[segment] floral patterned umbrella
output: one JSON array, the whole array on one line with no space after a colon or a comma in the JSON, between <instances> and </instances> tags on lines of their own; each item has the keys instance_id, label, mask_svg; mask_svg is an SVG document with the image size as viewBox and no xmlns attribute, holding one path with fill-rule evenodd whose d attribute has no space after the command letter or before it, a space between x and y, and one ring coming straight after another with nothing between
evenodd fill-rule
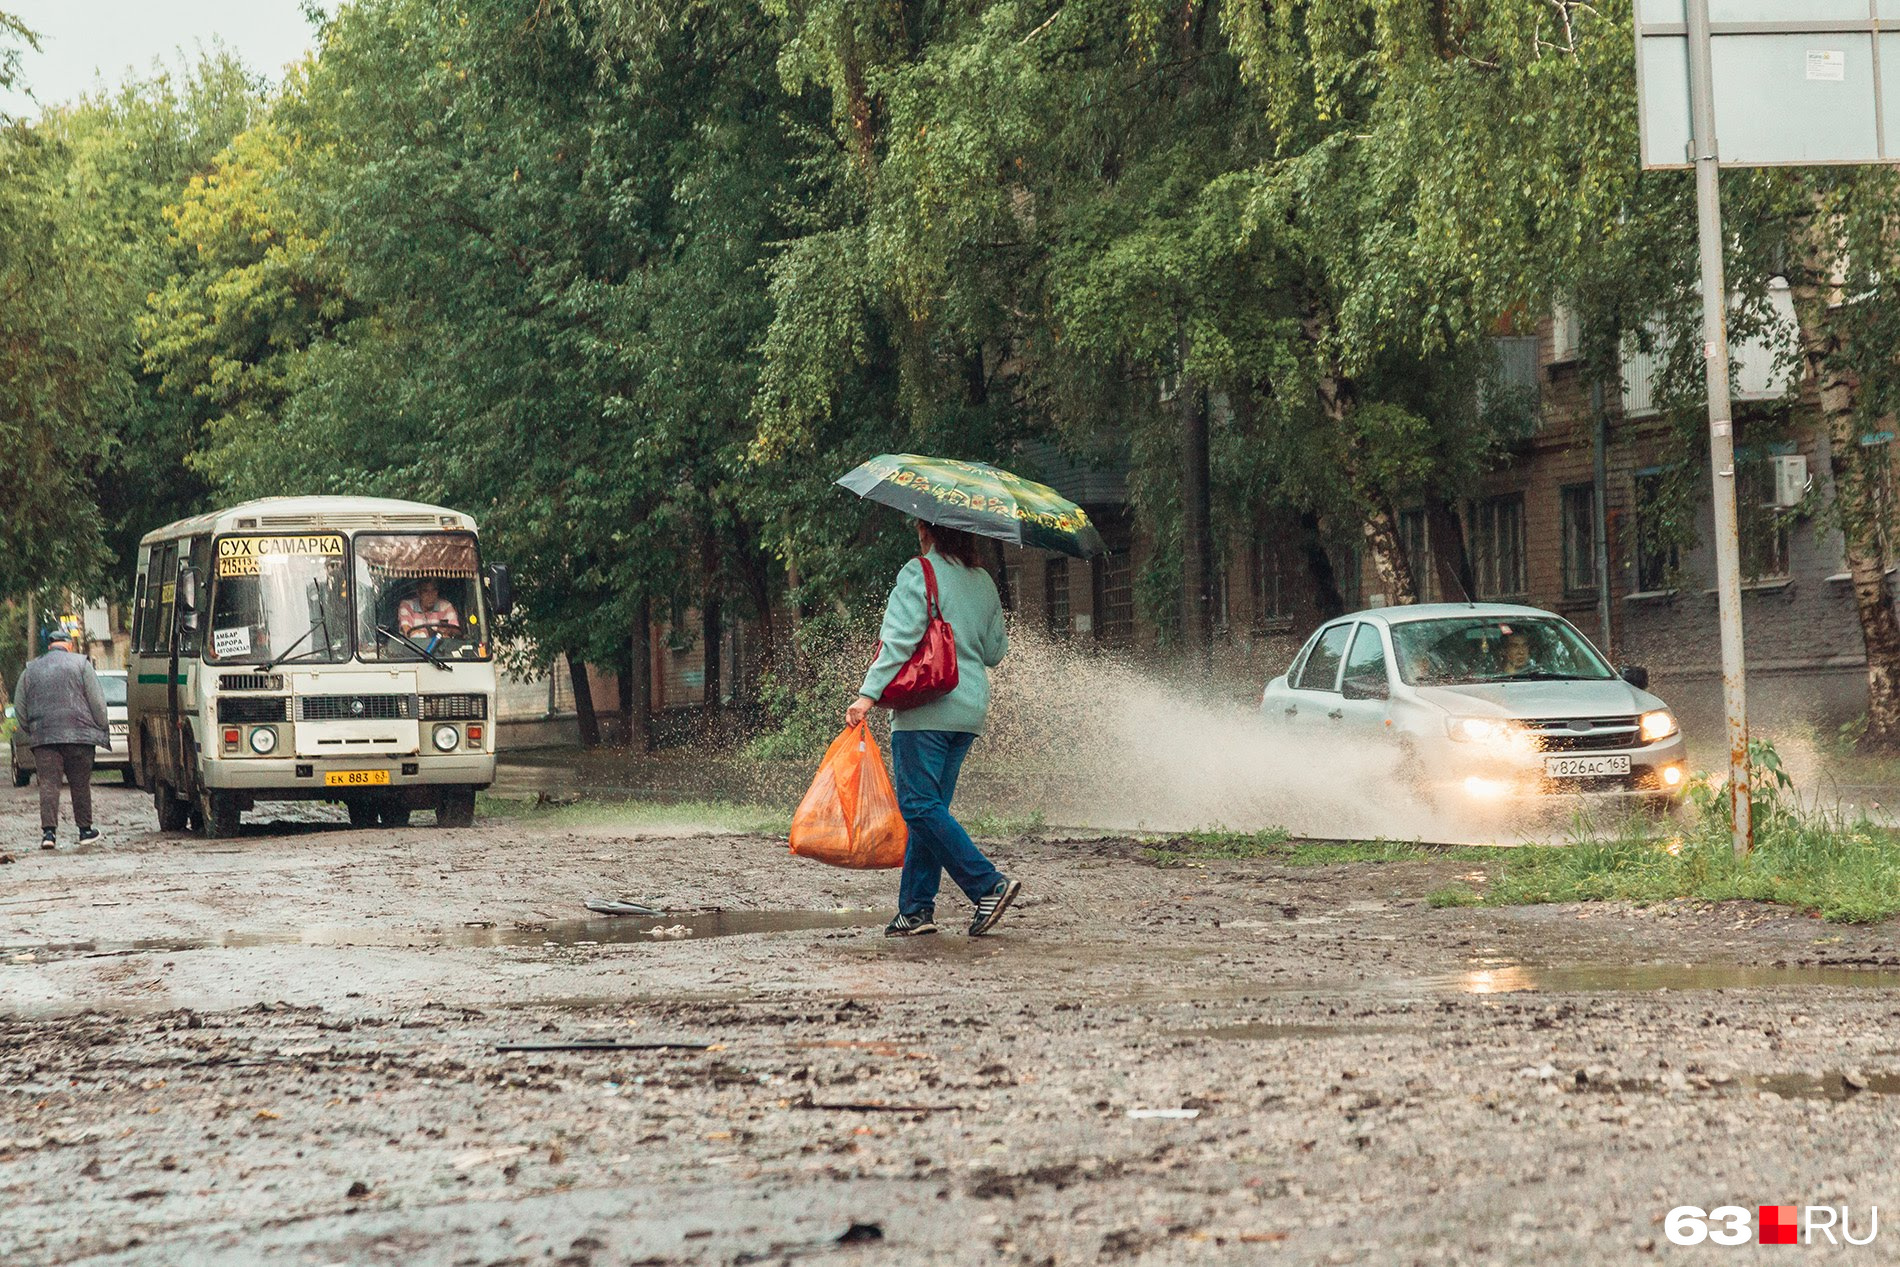
<instances>
[{"instance_id":1,"label":"floral patterned umbrella","mask_svg":"<svg viewBox=\"0 0 1900 1267\"><path fill-rule=\"evenodd\" d=\"M1103 552L1106 546L1084 510L1046 486L984 463L909 454L884 454L867 461L835 482L868 499L892 507L918 519L1019 545L1054 550L1085 560Z\"/></svg>"}]
</instances>

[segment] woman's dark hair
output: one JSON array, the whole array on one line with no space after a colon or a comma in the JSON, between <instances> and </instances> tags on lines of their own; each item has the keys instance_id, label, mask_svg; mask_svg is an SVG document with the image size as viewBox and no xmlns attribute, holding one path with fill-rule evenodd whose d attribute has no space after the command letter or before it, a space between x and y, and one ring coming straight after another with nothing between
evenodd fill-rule
<instances>
[{"instance_id":1,"label":"woman's dark hair","mask_svg":"<svg viewBox=\"0 0 1900 1267\"><path fill-rule=\"evenodd\" d=\"M921 529L927 537L931 546L943 557L962 566L976 568L982 566L979 552L978 537L966 531L919 521Z\"/></svg>"}]
</instances>

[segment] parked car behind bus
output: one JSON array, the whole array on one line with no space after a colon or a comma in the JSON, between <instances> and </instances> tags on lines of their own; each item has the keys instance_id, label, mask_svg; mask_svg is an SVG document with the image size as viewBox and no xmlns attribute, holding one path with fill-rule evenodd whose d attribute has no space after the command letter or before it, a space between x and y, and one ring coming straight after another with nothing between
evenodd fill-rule
<instances>
[{"instance_id":1,"label":"parked car behind bus","mask_svg":"<svg viewBox=\"0 0 1900 1267\"><path fill-rule=\"evenodd\" d=\"M107 702L111 747L97 751L93 770L116 769L125 785L134 783L129 754L127 698L127 673L123 670L99 670L97 674ZM27 787L36 770L33 750L27 745L23 731L16 729L10 739L10 762L13 786ZM12 717L13 709L9 706L8 715Z\"/></svg>"}]
</instances>

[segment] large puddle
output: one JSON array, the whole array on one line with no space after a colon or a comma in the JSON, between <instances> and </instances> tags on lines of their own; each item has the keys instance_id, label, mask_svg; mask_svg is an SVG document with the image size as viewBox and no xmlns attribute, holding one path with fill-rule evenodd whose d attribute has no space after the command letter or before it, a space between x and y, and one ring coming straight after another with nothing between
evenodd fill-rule
<instances>
[{"instance_id":1,"label":"large puddle","mask_svg":"<svg viewBox=\"0 0 1900 1267\"><path fill-rule=\"evenodd\" d=\"M886 916L867 910L775 911L706 912L652 917L624 917L527 923L505 927L472 925L442 929L403 930L320 925L275 932L231 931L210 937L109 940L0 947L0 965L85 957L285 946L412 948L566 947L647 943L801 931L868 928L881 925Z\"/></svg>"}]
</instances>

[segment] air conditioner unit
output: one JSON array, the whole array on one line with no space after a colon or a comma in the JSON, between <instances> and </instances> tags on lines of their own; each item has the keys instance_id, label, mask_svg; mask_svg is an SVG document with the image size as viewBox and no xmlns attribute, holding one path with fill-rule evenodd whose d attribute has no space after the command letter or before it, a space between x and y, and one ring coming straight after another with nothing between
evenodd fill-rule
<instances>
[{"instance_id":1,"label":"air conditioner unit","mask_svg":"<svg viewBox=\"0 0 1900 1267\"><path fill-rule=\"evenodd\" d=\"M1781 509L1791 509L1801 504L1811 487L1806 456L1798 455L1775 456L1770 459L1772 472L1772 506Z\"/></svg>"}]
</instances>

